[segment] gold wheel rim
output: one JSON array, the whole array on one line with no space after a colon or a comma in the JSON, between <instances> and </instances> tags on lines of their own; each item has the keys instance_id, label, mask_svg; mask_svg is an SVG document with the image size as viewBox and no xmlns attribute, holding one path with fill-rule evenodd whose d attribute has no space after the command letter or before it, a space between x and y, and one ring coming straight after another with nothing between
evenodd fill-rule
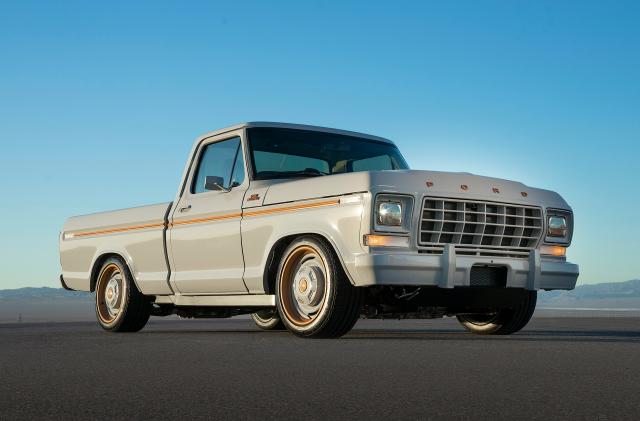
<instances>
[{"instance_id":1,"label":"gold wheel rim","mask_svg":"<svg viewBox=\"0 0 640 421\"><path fill-rule=\"evenodd\" d=\"M288 320L296 326L304 327L315 321L325 306L329 281L326 263L319 252L311 246L304 245L296 248L286 257L281 275L278 280L279 284L279 298L281 306Z\"/></svg>"},{"instance_id":2,"label":"gold wheel rim","mask_svg":"<svg viewBox=\"0 0 640 421\"><path fill-rule=\"evenodd\" d=\"M123 273L118 265L113 263L104 267L101 271L98 277L98 282L96 290L96 304L98 317L104 324L112 324L118 317L122 310L126 293L126 284Z\"/></svg>"}]
</instances>

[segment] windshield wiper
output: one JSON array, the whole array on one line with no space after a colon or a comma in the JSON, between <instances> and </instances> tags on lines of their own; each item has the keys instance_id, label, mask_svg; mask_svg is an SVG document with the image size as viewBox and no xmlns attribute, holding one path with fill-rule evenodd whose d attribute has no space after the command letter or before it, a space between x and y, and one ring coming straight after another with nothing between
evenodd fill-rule
<instances>
[{"instance_id":1,"label":"windshield wiper","mask_svg":"<svg viewBox=\"0 0 640 421\"><path fill-rule=\"evenodd\" d=\"M301 173L297 173L290 175L293 177L316 177L328 175L329 174L321 173L315 173L303 172L299 172Z\"/></svg>"},{"instance_id":2,"label":"windshield wiper","mask_svg":"<svg viewBox=\"0 0 640 421\"><path fill-rule=\"evenodd\" d=\"M278 179L289 178L312 177L325 176L330 174L319 170L313 169L306 169L304 170L295 171L279 172L270 172L267 174L259 174L257 178L260 179Z\"/></svg>"},{"instance_id":3,"label":"windshield wiper","mask_svg":"<svg viewBox=\"0 0 640 421\"><path fill-rule=\"evenodd\" d=\"M327 173L317 170L310 171L308 170L302 170L300 171L294 171L283 173L285 172L277 174L278 177L286 178L289 177L315 177L329 175L331 174Z\"/></svg>"},{"instance_id":4,"label":"windshield wiper","mask_svg":"<svg viewBox=\"0 0 640 421\"><path fill-rule=\"evenodd\" d=\"M331 174L312 168L306 168L308 169L293 172L293 173L306 176L320 176L329 175Z\"/></svg>"}]
</instances>

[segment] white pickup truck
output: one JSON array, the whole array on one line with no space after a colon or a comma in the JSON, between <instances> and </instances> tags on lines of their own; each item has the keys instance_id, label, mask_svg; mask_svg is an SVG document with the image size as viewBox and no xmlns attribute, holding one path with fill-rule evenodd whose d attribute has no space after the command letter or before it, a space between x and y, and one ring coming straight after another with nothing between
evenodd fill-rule
<instances>
[{"instance_id":1,"label":"white pickup truck","mask_svg":"<svg viewBox=\"0 0 640 421\"><path fill-rule=\"evenodd\" d=\"M410 170L397 147L389 140L365 134L311 126L260 122L237 125L209 133L195 140L174 202L69 218L60 234L61 282L66 289L95 292L97 320L108 331L139 331L151 316L226 317L248 313L263 330L285 329L304 337L338 337L348 332L359 318L428 318L454 316L471 332L483 334L510 334L524 327L535 309L537 290L574 289L578 276L578 266L566 261L566 249L571 243L573 224L572 208L555 192L531 188L520 183L470 174Z\"/></svg>"}]
</instances>

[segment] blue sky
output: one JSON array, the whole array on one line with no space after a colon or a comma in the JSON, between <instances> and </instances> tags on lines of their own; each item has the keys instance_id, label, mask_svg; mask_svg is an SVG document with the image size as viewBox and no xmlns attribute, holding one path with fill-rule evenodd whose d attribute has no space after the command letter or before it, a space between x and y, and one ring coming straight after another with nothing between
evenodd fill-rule
<instances>
[{"instance_id":1,"label":"blue sky","mask_svg":"<svg viewBox=\"0 0 640 421\"><path fill-rule=\"evenodd\" d=\"M66 216L172 200L192 139L203 132L241 121L270 120L323 125L373 133L395 140L413 168L469 172L518 180L532 186L558 190L575 209L576 230L569 258L581 265L580 284L640 278L639 158L640 145L640 2L536 1L402 2L331 2L327 1L259 2L19 2L0 5L0 216L4 222L0 243L0 288L58 285L57 235Z\"/></svg>"}]
</instances>

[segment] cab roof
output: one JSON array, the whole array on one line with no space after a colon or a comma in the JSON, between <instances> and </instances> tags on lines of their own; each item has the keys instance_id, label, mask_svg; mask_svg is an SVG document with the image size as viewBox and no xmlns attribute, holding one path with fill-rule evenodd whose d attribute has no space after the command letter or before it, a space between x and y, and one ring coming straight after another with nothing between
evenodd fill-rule
<instances>
[{"instance_id":1,"label":"cab roof","mask_svg":"<svg viewBox=\"0 0 640 421\"><path fill-rule=\"evenodd\" d=\"M298 124L275 122L245 122L206 133L200 136L196 140L196 144L207 138L225 133L230 131L247 128L254 128L258 127L263 128L277 128L312 131L323 132L356 137L373 140L386 143L393 144L392 140L376 136L357 132L311 125Z\"/></svg>"}]
</instances>

